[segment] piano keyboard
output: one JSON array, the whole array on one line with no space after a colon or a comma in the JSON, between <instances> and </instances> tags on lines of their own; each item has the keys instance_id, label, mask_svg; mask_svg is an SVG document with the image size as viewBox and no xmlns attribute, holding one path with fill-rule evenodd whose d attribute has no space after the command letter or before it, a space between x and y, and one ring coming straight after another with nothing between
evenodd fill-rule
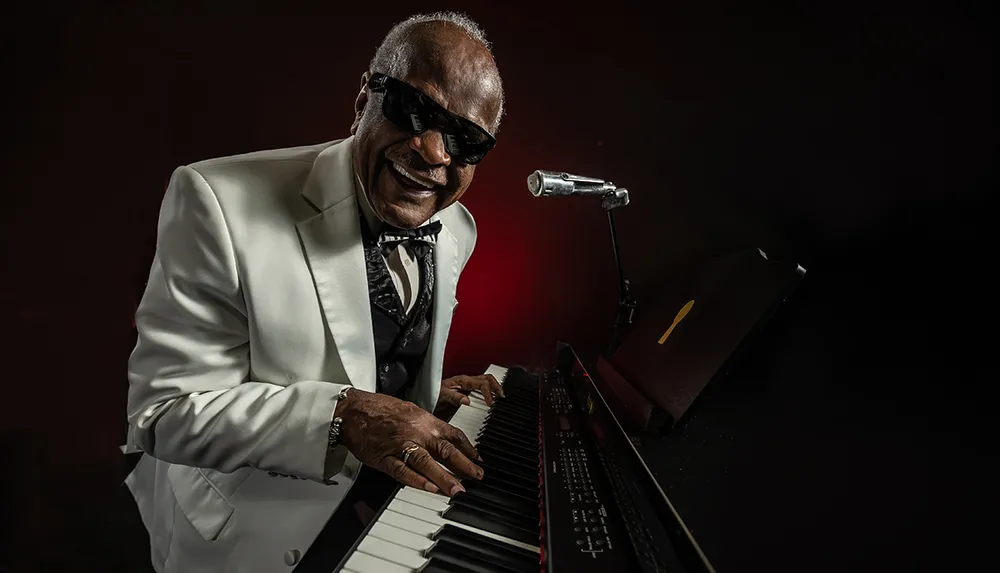
<instances>
[{"instance_id":1,"label":"piano keyboard","mask_svg":"<svg viewBox=\"0 0 1000 573\"><path fill-rule=\"evenodd\" d=\"M461 481L467 491L451 498L408 487L401 487L343 562L342 573L538 573L540 561L538 415L538 383L532 376L509 376L506 368L491 366L486 370L504 386L505 398L497 399L492 408L487 406L482 395L475 391L469 395L470 404L459 407L450 423L463 431L476 446L483 460L477 463L485 470L483 480L465 479Z\"/></svg>"}]
</instances>

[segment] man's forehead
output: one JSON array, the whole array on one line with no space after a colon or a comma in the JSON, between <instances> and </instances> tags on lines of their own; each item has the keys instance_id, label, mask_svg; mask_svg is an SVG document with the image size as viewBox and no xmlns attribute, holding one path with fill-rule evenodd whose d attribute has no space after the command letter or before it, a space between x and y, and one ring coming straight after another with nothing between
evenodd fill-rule
<instances>
[{"instance_id":1,"label":"man's forehead","mask_svg":"<svg viewBox=\"0 0 1000 573\"><path fill-rule=\"evenodd\" d=\"M456 46L417 46L410 46L404 50L399 78L426 93L451 112L467 118L490 130L499 110L500 92L500 81L491 55L481 46L460 45Z\"/></svg>"}]
</instances>

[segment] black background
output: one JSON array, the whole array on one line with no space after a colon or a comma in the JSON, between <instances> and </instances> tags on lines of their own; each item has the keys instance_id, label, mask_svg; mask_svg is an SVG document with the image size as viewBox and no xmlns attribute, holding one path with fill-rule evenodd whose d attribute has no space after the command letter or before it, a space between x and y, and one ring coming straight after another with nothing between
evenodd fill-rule
<instances>
[{"instance_id":1,"label":"black background","mask_svg":"<svg viewBox=\"0 0 1000 573\"><path fill-rule=\"evenodd\" d=\"M948 3L685 3L402 3L103 2L10 4L2 21L5 89L0 307L5 311L1 418L3 571L113 571L144 550L124 528L114 497L124 469L118 449L124 433L125 363L133 342L131 318L155 245L155 221L164 186L174 166L213 156L330 140L347 135L360 75L390 24L414 12L462 8L481 23L492 40L507 89L508 114L493 152L464 200L479 224L478 248L463 277L445 373L479 373L490 363L550 363L557 338L593 358L606 341L615 308L615 276L602 210L587 201L534 200L525 190L524 178L534 169L557 169L610 179L632 190L632 204L619 213L623 258L640 302L653 300L679 264L749 245L794 255L810 271L794 303L753 359L746 378L716 392L710 417L675 454L689 460L674 496L721 570L933 570L965 559L986 535L977 517L988 516L986 445L989 441L993 252L987 248L987 193L992 187L992 54L986 9Z\"/></svg>"}]
</instances>

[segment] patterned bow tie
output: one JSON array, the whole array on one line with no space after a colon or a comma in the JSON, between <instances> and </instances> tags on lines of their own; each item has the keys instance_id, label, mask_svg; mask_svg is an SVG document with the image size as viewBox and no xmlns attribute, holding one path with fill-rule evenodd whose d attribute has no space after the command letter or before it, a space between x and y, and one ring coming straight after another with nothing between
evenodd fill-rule
<instances>
[{"instance_id":1,"label":"patterned bow tie","mask_svg":"<svg viewBox=\"0 0 1000 573\"><path fill-rule=\"evenodd\" d=\"M411 248L418 257L422 257L435 243L442 227L440 221L436 221L427 225L413 229L403 229L387 226L383 230L378 241L379 248L386 257L401 244L405 244Z\"/></svg>"}]
</instances>

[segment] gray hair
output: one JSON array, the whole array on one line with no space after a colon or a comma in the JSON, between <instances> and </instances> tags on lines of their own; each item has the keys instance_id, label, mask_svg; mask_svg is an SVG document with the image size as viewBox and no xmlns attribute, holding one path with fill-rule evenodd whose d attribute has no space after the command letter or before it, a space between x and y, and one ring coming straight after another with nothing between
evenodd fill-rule
<instances>
[{"instance_id":1,"label":"gray hair","mask_svg":"<svg viewBox=\"0 0 1000 573\"><path fill-rule=\"evenodd\" d=\"M473 20L465 14L452 11L440 11L432 13L414 15L396 24L392 27L378 47L374 56L370 63L370 70L374 72L381 70L391 75L398 72L398 67L401 63L403 51L399 48L410 30L417 25L430 22L448 22L461 28L473 39L480 43L493 55L492 46L481 27ZM500 121L504 114L504 106L505 98L501 80L500 93L499 112L492 128L494 133L499 130Z\"/></svg>"}]
</instances>

